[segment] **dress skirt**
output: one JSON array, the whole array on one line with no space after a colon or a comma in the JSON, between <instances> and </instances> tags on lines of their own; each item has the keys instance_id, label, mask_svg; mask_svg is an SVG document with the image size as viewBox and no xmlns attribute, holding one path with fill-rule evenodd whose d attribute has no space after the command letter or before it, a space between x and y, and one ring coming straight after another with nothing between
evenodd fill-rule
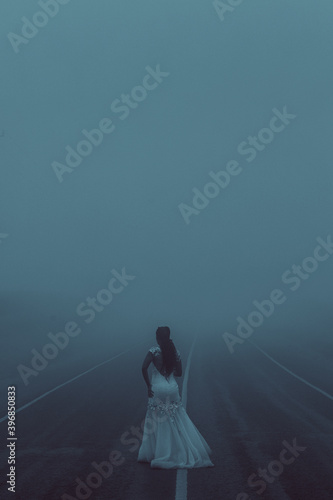
<instances>
[{"instance_id":1,"label":"dress skirt","mask_svg":"<svg viewBox=\"0 0 333 500\"><path fill-rule=\"evenodd\" d=\"M214 466L209 457L212 451L207 443L189 417L181 401L178 384L172 373L168 380L154 368L152 379L152 389L154 396L148 399L148 405L144 425L142 443L139 449L137 462L148 462L152 468L186 468L209 467Z\"/></svg>"}]
</instances>

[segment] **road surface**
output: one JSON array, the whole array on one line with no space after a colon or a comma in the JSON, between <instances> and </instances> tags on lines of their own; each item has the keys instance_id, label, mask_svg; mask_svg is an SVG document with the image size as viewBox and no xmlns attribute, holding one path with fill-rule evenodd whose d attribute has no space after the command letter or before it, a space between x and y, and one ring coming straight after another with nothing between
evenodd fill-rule
<instances>
[{"instance_id":1,"label":"road surface","mask_svg":"<svg viewBox=\"0 0 333 500\"><path fill-rule=\"evenodd\" d=\"M291 500L333 500L333 423L333 384L329 350L314 342L308 346L293 339L288 342L267 343L254 340L238 346L234 354L230 354L221 336L198 338L193 348L186 387L182 387L185 375L179 380L181 391L186 390L188 414L213 450L212 460L216 467L183 471L150 469L149 464L137 463L136 459L146 407L146 389L141 373L141 362L150 344L132 349L45 396L17 414L17 482L15 495L7 493L4 478L7 450L1 452L1 499L10 498L17 500L72 500L76 498L96 500L202 500L211 499L250 500L254 499ZM181 349L184 372L193 340L176 345ZM103 478L93 465L108 461L115 460L112 470L105 465ZM21 388L18 406L29 402L29 389ZM4 420L0 424L3 443L7 425ZM40 394L50 389L46 375ZM62 372L62 380L66 380L66 373Z\"/></svg>"}]
</instances>

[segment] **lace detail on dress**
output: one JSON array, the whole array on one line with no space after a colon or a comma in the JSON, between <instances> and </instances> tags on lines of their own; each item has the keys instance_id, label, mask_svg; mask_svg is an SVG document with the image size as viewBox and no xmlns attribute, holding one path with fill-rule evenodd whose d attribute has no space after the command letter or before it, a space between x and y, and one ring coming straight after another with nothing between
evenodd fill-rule
<instances>
[{"instance_id":1,"label":"lace detail on dress","mask_svg":"<svg viewBox=\"0 0 333 500\"><path fill-rule=\"evenodd\" d=\"M159 418L166 416L168 419L169 417L172 422L174 422L176 412L179 407L183 405L181 400L177 401L173 401L164 403L162 401L158 402L160 403L154 402L153 398L149 398L148 401L148 410L155 412L155 415Z\"/></svg>"},{"instance_id":2,"label":"lace detail on dress","mask_svg":"<svg viewBox=\"0 0 333 500\"><path fill-rule=\"evenodd\" d=\"M158 345L158 347L151 347L149 350L153 355L154 356L161 353L161 349ZM179 360L180 362L181 358L180 351L177 349L176 348L177 356L176 358L178 362Z\"/></svg>"},{"instance_id":3,"label":"lace detail on dress","mask_svg":"<svg viewBox=\"0 0 333 500\"><path fill-rule=\"evenodd\" d=\"M149 353L150 351L153 355L154 357L157 353L158 355L161 351L161 348L159 347L152 347L149 349Z\"/></svg>"}]
</instances>

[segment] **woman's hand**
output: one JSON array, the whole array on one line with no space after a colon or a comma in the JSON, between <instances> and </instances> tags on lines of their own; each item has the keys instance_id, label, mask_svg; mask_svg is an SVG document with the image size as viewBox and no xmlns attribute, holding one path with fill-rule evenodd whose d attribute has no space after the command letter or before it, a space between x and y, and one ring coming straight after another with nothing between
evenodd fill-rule
<instances>
[{"instance_id":1,"label":"woman's hand","mask_svg":"<svg viewBox=\"0 0 333 500\"><path fill-rule=\"evenodd\" d=\"M154 392L152 391L152 387L150 384L148 387L148 398L150 398L154 396Z\"/></svg>"}]
</instances>

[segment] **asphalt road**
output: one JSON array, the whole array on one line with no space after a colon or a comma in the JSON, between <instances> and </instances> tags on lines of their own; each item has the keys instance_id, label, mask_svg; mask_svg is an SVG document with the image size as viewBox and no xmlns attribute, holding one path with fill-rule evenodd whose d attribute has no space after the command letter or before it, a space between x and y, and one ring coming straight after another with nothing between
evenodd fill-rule
<instances>
[{"instance_id":1,"label":"asphalt road","mask_svg":"<svg viewBox=\"0 0 333 500\"><path fill-rule=\"evenodd\" d=\"M170 500L176 498L196 500L211 499L250 500L259 498L277 500L333 500L333 400L288 373L248 342L239 347L233 356L229 353L221 336L197 339L191 360L187 389L187 412L213 450L212 460L216 467L189 470L181 474L175 470L157 470L136 461L140 438L140 427L145 415L147 398L145 386L141 373L141 363L149 345L134 349L88 373L48 395L17 414L17 475L16 494L6 493L5 476L7 450L1 452L1 499L10 498L17 500L72 500L76 498L98 500ZM327 393L333 395L332 371L329 351L317 343L299 345L295 339L287 343L270 343L270 349L262 342L256 342L277 361ZM113 458L113 470L105 465L103 478L97 475L93 463L100 464ZM86 484L88 479L97 482L98 486L76 491L77 477ZM191 344L176 345L181 349L184 369ZM3 421L0 425L3 443L7 425ZM182 390L183 377L179 382Z\"/></svg>"}]
</instances>

